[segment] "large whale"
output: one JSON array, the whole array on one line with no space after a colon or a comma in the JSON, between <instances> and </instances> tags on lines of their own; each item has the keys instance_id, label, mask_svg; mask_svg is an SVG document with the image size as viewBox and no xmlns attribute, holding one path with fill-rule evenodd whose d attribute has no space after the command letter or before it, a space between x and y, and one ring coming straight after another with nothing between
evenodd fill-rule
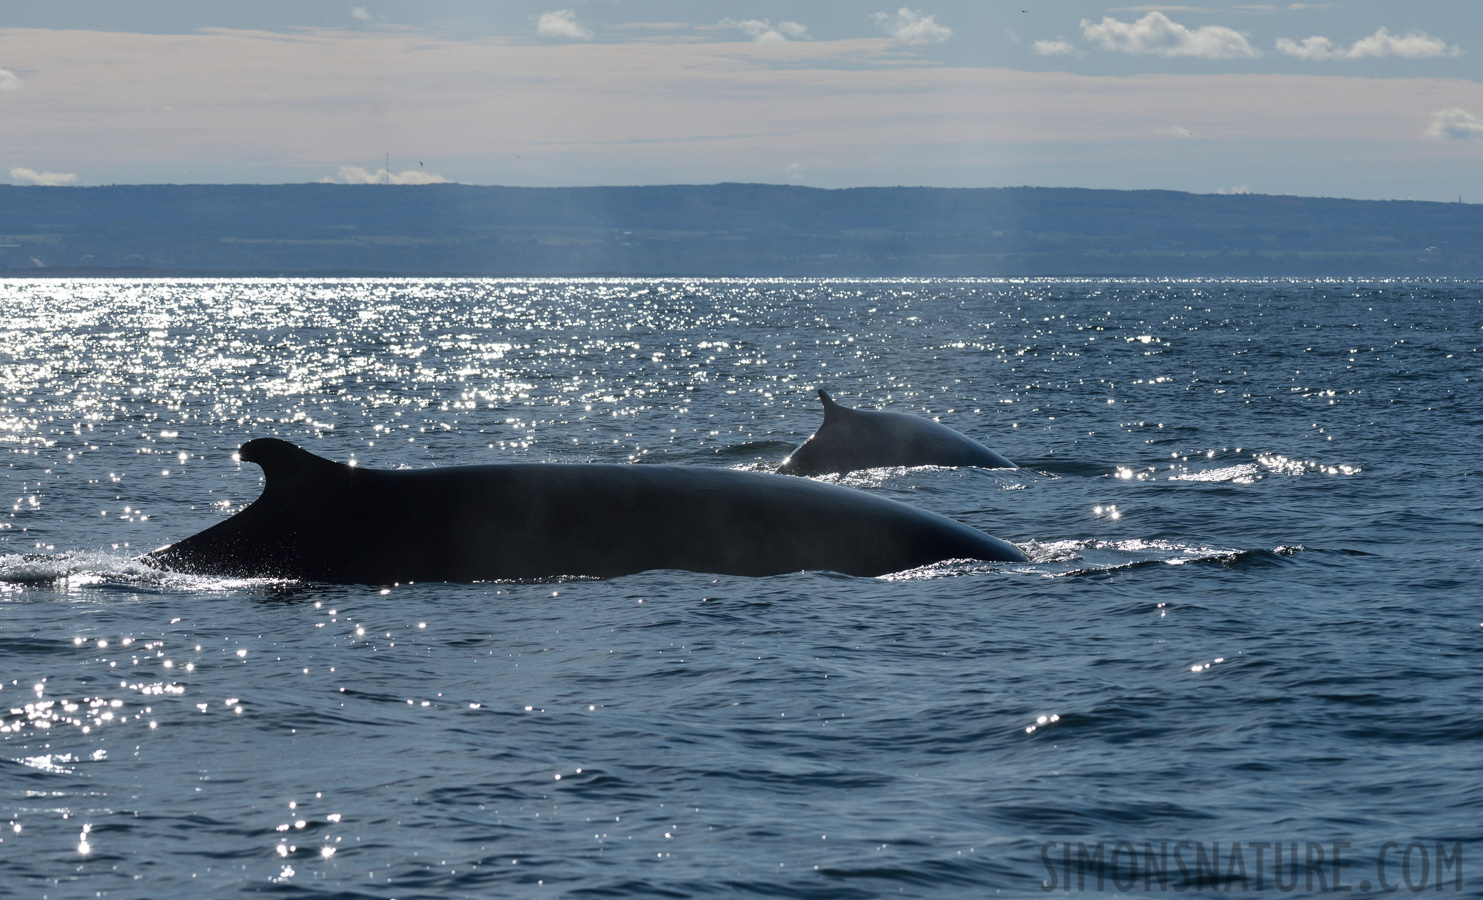
<instances>
[{"instance_id":1,"label":"large whale","mask_svg":"<svg viewBox=\"0 0 1483 900\"><path fill-rule=\"evenodd\" d=\"M146 555L143 560L165 570L232 577L264 577L351 584L528 579L563 576L613 577L659 568L756 577L811 569L874 577L950 559L1025 561L1024 555L1012 544L942 516L842 486L718 468L627 464L500 464L406 470L369 470L324 459L285 441L269 438L246 442L237 456L264 469L263 495L239 513L195 535Z\"/></svg>"},{"instance_id":2,"label":"large whale","mask_svg":"<svg viewBox=\"0 0 1483 900\"><path fill-rule=\"evenodd\" d=\"M856 470L881 467L948 466L973 466L987 468L1016 468L1015 464L981 444L937 422L904 413L851 409L839 405L822 389L817 392L825 411L824 422L814 434L787 457L776 471L780 474L806 476L847 473Z\"/></svg>"}]
</instances>

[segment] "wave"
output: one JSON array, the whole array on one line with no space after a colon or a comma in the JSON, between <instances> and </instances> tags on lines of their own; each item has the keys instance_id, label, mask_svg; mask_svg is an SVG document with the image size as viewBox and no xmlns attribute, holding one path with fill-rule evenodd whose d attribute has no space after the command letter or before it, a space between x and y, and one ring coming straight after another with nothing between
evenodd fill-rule
<instances>
[{"instance_id":1,"label":"wave","mask_svg":"<svg viewBox=\"0 0 1483 900\"><path fill-rule=\"evenodd\" d=\"M1086 576L1149 567L1200 564L1236 567L1248 564L1271 565L1306 548L1299 546L1280 546L1271 550L1230 548L1165 540L1126 539L1122 540L1079 539L1048 542L1032 542L1020 545L1031 559L1031 568L1046 577Z\"/></svg>"},{"instance_id":2,"label":"wave","mask_svg":"<svg viewBox=\"0 0 1483 900\"><path fill-rule=\"evenodd\" d=\"M1054 578L1091 575L1162 565L1213 564L1230 567L1253 563L1266 566L1306 549L1302 546L1279 546L1271 550L1230 548L1166 540L1125 539L1121 540L1075 539L1045 542L1032 541L1016 545L1030 558L1028 563L1006 563L967 559L951 559L879 577L883 581L911 582L1006 573L1031 574ZM152 567L140 559L102 551L75 551L53 554L40 553L0 556L0 597L26 589L64 593L81 589L138 593L181 591L190 593L269 589L276 593L301 585L297 582L266 578L230 578L169 572ZM594 579L574 577L542 579L535 583L564 583ZM830 573L809 573L821 577L837 577ZM689 577L691 573L676 573L678 577Z\"/></svg>"},{"instance_id":3,"label":"wave","mask_svg":"<svg viewBox=\"0 0 1483 900\"><path fill-rule=\"evenodd\" d=\"M68 551L59 553L36 553L0 555L0 599L11 593L27 590L66 592L84 588L96 590L153 593L165 591L216 591L284 585L282 580L226 578L169 572L150 566L140 558L104 551Z\"/></svg>"}]
</instances>

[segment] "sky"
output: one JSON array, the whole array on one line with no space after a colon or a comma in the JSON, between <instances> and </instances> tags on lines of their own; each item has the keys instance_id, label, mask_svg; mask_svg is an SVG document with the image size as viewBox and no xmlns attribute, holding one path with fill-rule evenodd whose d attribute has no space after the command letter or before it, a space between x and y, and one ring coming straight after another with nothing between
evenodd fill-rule
<instances>
[{"instance_id":1,"label":"sky","mask_svg":"<svg viewBox=\"0 0 1483 900\"><path fill-rule=\"evenodd\" d=\"M1483 202L1483 4L1475 0L1356 0L1119 5L1081 0L926 0L908 5L862 0L260 0L249 4L208 0L80 0L43 4L0 0L0 182L70 186L147 183L451 182L527 186L766 183L814 186L1073 187Z\"/></svg>"}]
</instances>

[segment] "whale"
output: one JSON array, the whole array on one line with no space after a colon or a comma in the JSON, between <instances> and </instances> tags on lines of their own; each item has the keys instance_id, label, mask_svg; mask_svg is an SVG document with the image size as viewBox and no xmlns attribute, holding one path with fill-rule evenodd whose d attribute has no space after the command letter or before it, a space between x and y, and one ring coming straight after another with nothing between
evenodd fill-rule
<instances>
[{"instance_id":1,"label":"whale","mask_svg":"<svg viewBox=\"0 0 1483 900\"><path fill-rule=\"evenodd\" d=\"M791 453L776 470L778 474L804 476L843 474L862 469L889 467L942 466L947 467L1018 468L1013 462L978 442L942 424L916 416L897 412L851 409L838 404L821 388L817 394L824 407L824 422L813 435Z\"/></svg>"},{"instance_id":2,"label":"whale","mask_svg":"<svg viewBox=\"0 0 1483 900\"><path fill-rule=\"evenodd\" d=\"M732 469L654 464L516 463L401 469L374 469L332 461L277 438L258 438L243 444L236 457L261 467L265 481L261 495L244 509L196 534L142 556L142 561L161 570L198 575L354 584L536 580L567 576L611 578L655 569L744 576L763 576L814 570L873 577L955 559L1021 563L1027 558L1015 545L936 513L844 486Z\"/></svg>"}]
</instances>

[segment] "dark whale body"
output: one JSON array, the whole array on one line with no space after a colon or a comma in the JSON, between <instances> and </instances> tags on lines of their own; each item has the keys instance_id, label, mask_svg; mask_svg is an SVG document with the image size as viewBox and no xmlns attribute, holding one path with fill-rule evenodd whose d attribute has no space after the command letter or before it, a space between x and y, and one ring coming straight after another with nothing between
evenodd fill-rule
<instances>
[{"instance_id":1,"label":"dark whale body","mask_svg":"<svg viewBox=\"0 0 1483 900\"><path fill-rule=\"evenodd\" d=\"M950 559L1022 561L1026 558L1014 545L934 513L841 486L717 468L652 465L566 464L505 464L407 470L373 470L332 462L279 439L256 439L242 446L238 457L263 467L266 485L260 498L236 515L200 533L146 555L144 561L166 570L231 577L268 577L351 584L385 584L414 581L473 581L578 576L612 577L660 568L756 577L811 569L872 577Z\"/></svg>"},{"instance_id":2,"label":"dark whale body","mask_svg":"<svg viewBox=\"0 0 1483 900\"><path fill-rule=\"evenodd\" d=\"M788 456L777 470L778 474L806 476L847 473L855 470L883 467L946 466L973 466L985 468L1017 468L1014 463L976 441L934 421L902 413L852 409L840 406L822 389L817 392L825 410L825 421L814 434Z\"/></svg>"}]
</instances>

